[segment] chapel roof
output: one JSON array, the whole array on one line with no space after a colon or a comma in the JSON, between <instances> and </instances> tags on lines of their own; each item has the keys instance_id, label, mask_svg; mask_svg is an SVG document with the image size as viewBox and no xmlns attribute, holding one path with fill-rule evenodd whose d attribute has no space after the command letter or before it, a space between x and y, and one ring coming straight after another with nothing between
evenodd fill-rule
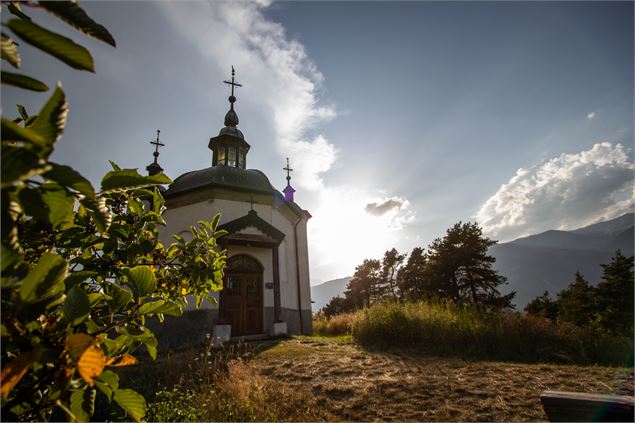
<instances>
[{"instance_id":1,"label":"chapel roof","mask_svg":"<svg viewBox=\"0 0 635 423\"><path fill-rule=\"evenodd\" d=\"M186 173L178 177L170 186L165 195L167 197L193 190L205 187L214 186L243 191L273 194L275 190L264 173L258 170L252 169L248 170L229 166L213 166L207 168Z\"/></svg>"}]
</instances>

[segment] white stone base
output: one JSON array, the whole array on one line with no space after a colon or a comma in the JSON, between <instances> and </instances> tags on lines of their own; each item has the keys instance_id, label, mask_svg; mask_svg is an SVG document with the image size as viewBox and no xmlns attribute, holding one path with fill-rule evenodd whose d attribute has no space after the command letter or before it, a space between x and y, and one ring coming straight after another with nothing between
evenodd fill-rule
<instances>
[{"instance_id":1,"label":"white stone base","mask_svg":"<svg viewBox=\"0 0 635 423\"><path fill-rule=\"evenodd\" d=\"M215 325L213 328L213 338L212 343L213 347L219 347L226 343L230 340L231 334L231 325Z\"/></svg>"},{"instance_id":2,"label":"white stone base","mask_svg":"<svg viewBox=\"0 0 635 423\"><path fill-rule=\"evenodd\" d=\"M286 336L288 333L287 326L286 322L274 322L271 329L271 336L276 337L282 336Z\"/></svg>"}]
</instances>

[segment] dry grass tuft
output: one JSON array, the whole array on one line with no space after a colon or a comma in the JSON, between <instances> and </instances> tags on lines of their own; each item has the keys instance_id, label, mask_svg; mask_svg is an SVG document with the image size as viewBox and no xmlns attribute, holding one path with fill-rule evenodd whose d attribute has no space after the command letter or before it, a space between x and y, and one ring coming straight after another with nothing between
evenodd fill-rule
<instances>
[{"instance_id":1,"label":"dry grass tuft","mask_svg":"<svg viewBox=\"0 0 635 423\"><path fill-rule=\"evenodd\" d=\"M402 304L396 303L378 304L356 312L352 319L352 333L354 340L362 345L384 348L407 347L429 354L528 362L546 362L617 365L633 364L633 339L611 335L589 328L583 328L564 323L555 323L545 319L514 312L487 312L474 308L457 306L453 303L437 303L419 302Z\"/></svg>"},{"instance_id":2,"label":"dry grass tuft","mask_svg":"<svg viewBox=\"0 0 635 423\"><path fill-rule=\"evenodd\" d=\"M315 335L330 336L350 335L351 334L353 318L354 318L354 313L341 313L343 314L336 315L329 318L322 314L316 315L313 320L313 331Z\"/></svg>"}]
</instances>

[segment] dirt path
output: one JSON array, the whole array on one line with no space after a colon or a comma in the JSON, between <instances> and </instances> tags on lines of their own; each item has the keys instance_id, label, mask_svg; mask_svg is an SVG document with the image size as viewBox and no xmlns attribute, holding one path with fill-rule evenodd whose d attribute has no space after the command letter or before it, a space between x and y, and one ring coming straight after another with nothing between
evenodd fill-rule
<instances>
[{"instance_id":1,"label":"dirt path","mask_svg":"<svg viewBox=\"0 0 635 423\"><path fill-rule=\"evenodd\" d=\"M538 397L546 389L615 394L622 386L629 370L621 368L584 367L564 365L522 364L502 362L466 361L459 358L445 358L423 357L410 352L393 352L389 353L366 351L351 343L336 342L326 339L298 338L270 345L256 355L250 364L261 374L293 389L310 391L318 405L335 420L370 421L509 421L547 420Z\"/></svg>"}]
</instances>

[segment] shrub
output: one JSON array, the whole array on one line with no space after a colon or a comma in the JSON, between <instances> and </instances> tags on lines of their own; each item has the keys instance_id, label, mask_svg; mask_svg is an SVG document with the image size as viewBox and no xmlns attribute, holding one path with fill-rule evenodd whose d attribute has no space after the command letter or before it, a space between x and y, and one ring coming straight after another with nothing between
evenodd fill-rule
<instances>
[{"instance_id":1,"label":"shrub","mask_svg":"<svg viewBox=\"0 0 635 423\"><path fill-rule=\"evenodd\" d=\"M619 365L632 364L633 345L627 338L614 336L589 328L582 328L566 323L553 323L547 319L509 311L484 311L476 307L460 307L451 302L441 303L418 302L401 304L395 303L379 304L356 312L352 319L352 334L355 341L365 346L414 348L427 353L443 355L457 355L467 357L530 362L537 361Z\"/></svg>"},{"instance_id":2,"label":"shrub","mask_svg":"<svg viewBox=\"0 0 635 423\"><path fill-rule=\"evenodd\" d=\"M313 320L313 331L316 335L331 336L350 335L352 322L353 321L354 313L346 313L335 315L330 318L321 313L317 313Z\"/></svg>"},{"instance_id":3,"label":"shrub","mask_svg":"<svg viewBox=\"0 0 635 423\"><path fill-rule=\"evenodd\" d=\"M23 105L17 105L20 116L12 120L2 115L1 253L2 341L2 417L6 420L88 421L97 414L108 420L115 418L142 420L146 413L146 401L140 394L122 385L115 369L137 363L136 352L142 345L152 359L157 355L157 340L145 324L148 317L181 316L186 304L185 295L195 296L197 307L204 300L212 300L211 291L221 289L225 257L215 241L224 231L216 231L219 214L211 222L201 221L173 243L164 247L158 240L158 226L165 224L162 215L164 202L158 186L172 182L164 174L140 175L136 169L122 169L112 163L113 170L104 175L99 192L80 174L71 167L52 162L50 157L65 128L69 108L66 96L59 83L37 115L29 115ZM75 2L3 2L14 18L2 23L26 44L37 47L77 69L94 71L93 58L84 47L39 26L21 10L21 5L45 10L79 30L114 46L116 42L105 28L92 20ZM24 75L8 72L3 67L1 83L36 91L48 91L46 84ZM21 62L17 44L2 32L2 58L17 68ZM111 414L105 410L116 404Z\"/></svg>"}]
</instances>

